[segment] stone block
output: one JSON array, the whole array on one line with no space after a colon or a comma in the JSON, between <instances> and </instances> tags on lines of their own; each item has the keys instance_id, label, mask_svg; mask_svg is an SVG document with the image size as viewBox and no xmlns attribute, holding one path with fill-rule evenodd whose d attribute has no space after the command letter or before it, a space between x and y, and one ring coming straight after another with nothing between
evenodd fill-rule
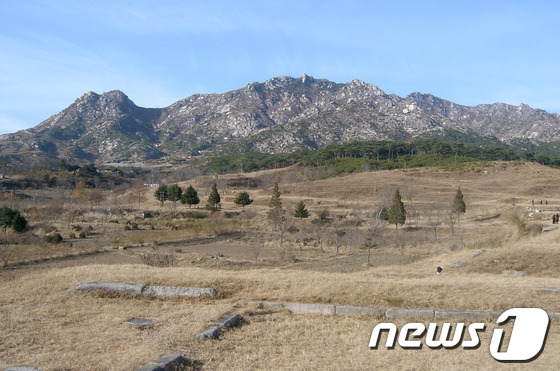
<instances>
[{"instance_id":1,"label":"stone block","mask_svg":"<svg viewBox=\"0 0 560 371\"><path fill-rule=\"evenodd\" d=\"M219 327L212 327L203 332L196 335L196 339L204 341L205 340L211 340L216 339L220 336L221 331Z\"/></svg>"},{"instance_id":2,"label":"stone block","mask_svg":"<svg viewBox=\"0 0 560 371\"><path fill-rule=\"evenodd\" d=\"M142 330L152 326L155 321L154 319L140 318L131 318L126 321L126 323L132 326Z\"/></svg>"},{"instance_id":3,"label":"stone block","mask_svg":"<svg viewBox=\"0 0 560 371\"><path fill-rule=\"evenodd\" d=\"M284 304L280 302L270 302L267 301L263 302L254 302L261 305L264 307L270 307L278 309L282 309L284 306Z\"/></svg>"},{"instance_id":4,"label":"stone block","mask_svg":"<svg viewBox=\"0 0 560 371\"><path fill-rule=\"evenodd\" d=\"M162 356L153 362L157 365L161 367L166 371L174 369L179 369L179 366L187 365L191 364L189 360L178 354L167 354Z\"/></svg>"},{"instance_id":5,"label":"stone block","mask_svg":"<svg viewBox=\"0 0 560 371\"><path fill-rule=\"evenodd\" d=\"M314 314L331 315L335 315L335 306L328 304L315 304L293 303L284 303L285 310L286 309L292 313L297 314Z\"/></svg>"},{"instance_id":6,"label":"stone block","mask_svg":"<svg viewBox=\"0 0 560 371\"><path fill-rule=\"evenodd\" d=\"M411 318L428 319L432 319L434 316L434 310L420 309L409 309L391 308L386 310L385 315L387 319L407 319Z\"/></svg>"},{"instance_id":7,"label":"stone block","mask_svg":"<svg viewBox=\"0 0 560 371\"><path fill-rule=\"evenodd\" d=\"M223 327L228 328L239 326L241 323L241 318L240 314L237 313L232 315L227 315L217 321L216 321L215 325Z\"/></svg>"},{"instance_id":8,"label":"stone block","mask_svg":"<svg viewBox=\"0 0 560 371\"><path fill-rule=\"evenodd\" d=\"M198 297L207 296L211 298L215 297L217 293L217 289L205 288L176 287L158 286L146 286L143 291L143 294L148 296L163 297L167 298L170 297Z\"/></svg>"},{"instance_id":9,"label":"stone block","mask_svg":"<svg viewBox=\"0 0 560 371\"><path fill-rule=\"evenodd\" d=\"M554 293L560 292L560 289L552 287L537 287L534 289L541 291L552 292L556 292Z\"/></svg>"},{"instance_id":10,"label":"stone block","mask_svg":"<svg viewBox=\"0 0 560 371\"><path fill-rule=\"evenodd\" d=\"M504 270L503 273L504 275L519 276L524 276L528 273L526 271L508 270Z\"/></svg>"},{"instance_id":11,"label":"stone block","mask_svg":"<svg viewBox=\"0 0 560 371\"><path fill-rule=\"evenodd\" d=\"M141 295L143 285L136 283L125 283L103 282L82 282L77 285L75 289L79 291L93 292L98 291L104 292L112 294L127 295Z\"/></svg>"},{"instance_id":12,"label":"stone block","mask_svg":"<svg viewBox=\"0 0 560 371\"><path fill-rule=\"evenodd\" d=\"M355 316L366 315L374 317L384 317L385 310L378 308L363 307L345 306L339 306L337 305L335 309L336 311L336 315L349 316Z\"/></svg>"},{"instance_id":13,"label":"stone block","mask_svg":"<svg viewBox=\"0 0 560 371\"><path fill-rule=\"evenodd\" d=\"M450 310L435 310L435 317L441 319L449 319L454 320L475 322L484 321L490 321L493 317L490 312L482 311L472 311Z\"/></svg>"},{"instance_id":14,"label":"stone block","mask_svg":"<svg viewBox=\"0 0 560 371\"><path fill-rule=\"evenodd\" d=\"M167 354L161 356L157 360L153 361L149 365L145 365L135 369L135 371L166 371L182 369L185 366L193 365L191 361L178 354Z\"/></svg>"}]
</instances>

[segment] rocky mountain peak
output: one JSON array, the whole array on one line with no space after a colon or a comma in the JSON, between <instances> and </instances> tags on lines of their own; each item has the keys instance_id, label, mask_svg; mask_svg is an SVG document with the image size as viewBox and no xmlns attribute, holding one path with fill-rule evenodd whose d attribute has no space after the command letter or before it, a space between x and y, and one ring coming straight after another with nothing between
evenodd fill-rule
<instances>
[{"instance_id":1,"label":"rocky mountain peak","mask_svg":"<svg viewBox=\"0 0 560 371\"><path fill-rule=\"evenodd\" d=\"M347 84L337 83L303 74L300 78L286 76L269 79L263 83L253 82L243 88L220 94L197 94L181 100L166 108L154 109L138 107L121 91L115 90L100 94L89 91L63 111L51 117L32 129L0 137L0 153L25 153L30 151L36 156L44 150L44 156L71 156L104 162L135 161L164 157L186 158L207 152L228 153L239 151L286 152L307 148L319 148L328 144L359 140L408 139L420 136L439 135L449 130L495 137L501 140L526 139L538 141L560 141L560 116L531 108L527 105L513 106L502 104L481 105L470 107L461 105L427 94L415 92L404 98L384 93L379 87L357 79Z\"/></svg>"}]
</instances>

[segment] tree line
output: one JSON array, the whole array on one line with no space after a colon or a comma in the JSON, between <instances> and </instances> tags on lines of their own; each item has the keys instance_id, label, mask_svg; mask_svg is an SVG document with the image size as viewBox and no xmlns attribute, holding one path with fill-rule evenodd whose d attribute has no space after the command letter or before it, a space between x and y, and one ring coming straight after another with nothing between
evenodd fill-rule
<instances>
[{"instance_id":1,"label":"tree line","mask_svg":"<svg viewBox=\"0 0 560 371\"><path fill-rule=\"evenodd\" d=\"M178 201L189 206L189 208L200 203L200 199L198 195L198 191L190 184L184 191L179 185L175 184L168 185L164 184L160 184L156 189L153 196L163 205L165 201L172 201L175 209L177 201ZM205 208L213 212L218 211L221 207L221 197L218 191L216 183L214 181ZM253 201L247 192L245 191L239 193L234 201L235 204L244 207L253 203Z\"/></svg>"},{"instance_id":2,"label":"tree line","mask_svg":"<svg viewBox=\"0 0 560 371\"><path fill-rule=\"evenodd\" d=\"M554 156L550 154L535 154L536 146L512 146L501 143L487 140L473 140L469 142L448 142L431 139L417 139L412 141L357 141L339 144L332 144L317 150L302 150L290 153L274 154L251 152L241 152L224 156L213 157L206 160L201 169L205 172L223 173L240 172L247 172L285 167L297 164L309 166L324 166L333 168L339 172L350 172L361 171L365 168L376 170L428 166L439 166L450 162L491 161L517 161L522 160L539 162L544 165L560 167L560 156ZM556 148L550 144L546 148Z\"/></svg>"}]
</instances>

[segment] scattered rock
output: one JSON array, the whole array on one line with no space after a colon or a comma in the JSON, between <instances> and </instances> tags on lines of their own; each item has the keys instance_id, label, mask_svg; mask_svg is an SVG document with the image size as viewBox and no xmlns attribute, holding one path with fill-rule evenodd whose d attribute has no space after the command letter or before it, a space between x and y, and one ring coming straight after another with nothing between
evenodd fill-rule
<instances>
[{"instance_id":1,"label":"scattered rock","mask_svg":"<svg viewBox=\"0 0 560 371\"><path fill-rule=\"evenodd\" d=\"M473 257L475 257L485 252L487 250L481 249L483 250L476 250L473 255Z\"/></svg>"},{"instance_id":2,"label":"scattered rock","mask_svg":"<svg viewBox=\"0 0 560 371\"><path fill-rule=\"evenodd\" d=\"M155 321L155 319L140 318L131 318L126 321L126 323L135 327L141 330L145 329L152 326Z\"/></svg>"},{"instance_id":3,"label":"scattered rock","mask_svg":"<svg viewBox=\"0 0 560 371\"><path fill-rule=\"evenodd\" d=\"M456 261L452 264L449 266L453 268L462 266L466 264L467 262L467 261L463 259L460 259Z\"/></svg>"},{"instance_id":4,"label":"scattered rock","mask_svg":"<svg viewBox=\"0 0 560 371\"><path fill-rule=\"evenodd\" d=\"M237 313L232 315L227 314L215 322L216 326L228 328L239 326L241 322L241 318L240 314Z\"/></svg>"},{"instance_id":5,"label":"scattered rock","mask_svg":"<svg viewBox=\"0 0 560 371\"><path fill-rule=\"evenodd\" d=\"M139 367L134 371L163 371L174 370L187 369L184 367L191 367L196 368L197 364L199 367L199 362L190 360L178 354L167 354L161 356L156 360L147 365Z\"/></svg>"},{"instance_id":6,"label":"scattered rock","mask_svg":"<svg viewBox=\"0 0 560 371\"><path fill-rule=\"evenodd\" d=\"M524 276L528 273L525 271L508 270L504 270L503 273L504 275L519 276Z\"/></svg>"},{"instance_id":7,"label":"scattered rock","mask_svg":"<svg viewBox=\"0 0 560 371\"><path fill-rule=\"evenodd\" d=\"M212 327L197 335L196 334L196 339L203 341L206 340L210 340L217 339L221 333L221 331L219 327Z\"/></svg>"}]
</instances>

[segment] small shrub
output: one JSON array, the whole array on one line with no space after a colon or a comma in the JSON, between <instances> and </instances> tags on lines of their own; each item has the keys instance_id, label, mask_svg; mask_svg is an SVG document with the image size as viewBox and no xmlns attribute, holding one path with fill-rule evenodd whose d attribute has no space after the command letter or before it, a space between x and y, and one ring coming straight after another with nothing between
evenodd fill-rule
<instances>
[{"instance_id":1,"label":"small shrub","mask_svg":"<svg viewBox=\"0 0 560 371\"><path fill-rule=\"evenodd\" d=\"M54 245L58 244L63 241L63 240L62 236L58 233L53 233L44 236L43 239L46 242Z\"/></svg>"},{"instance_id":2,"label":"small shrub","mask_svg":"<svg viewBox=\"0 0 560 371\"><path fill-rule=\"evenodd\" d=\"M79 238L83 239L87 237L87 233L85 231L81 231L78 236Z\"/></svg>"}]
</instances>

